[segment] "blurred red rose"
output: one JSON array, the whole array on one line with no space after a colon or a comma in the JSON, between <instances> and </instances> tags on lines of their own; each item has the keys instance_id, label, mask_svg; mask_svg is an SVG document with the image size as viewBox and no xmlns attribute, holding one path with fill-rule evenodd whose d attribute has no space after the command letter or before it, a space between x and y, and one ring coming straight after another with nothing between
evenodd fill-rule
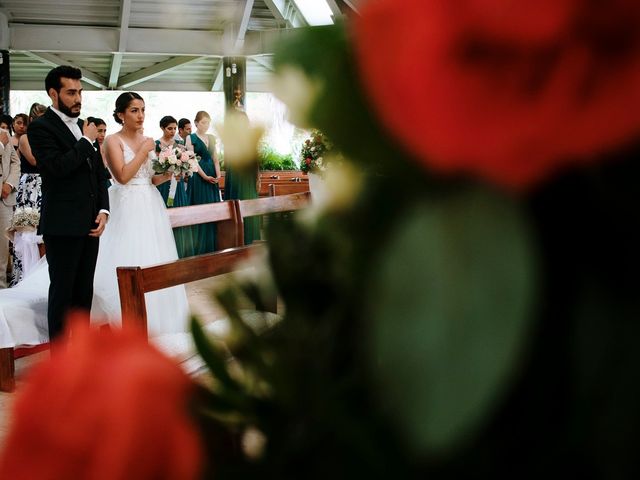
<instances>
[{"instance_id":1,"label":"blurred red rose","mask_svg":"<svg viewBox=\"0 0 640 480\"><path fill-rule=\"evenodd\" d=\"M509 187L521 188L531 186L559 169L588 161L598 154L632 141L640 134L640 2L633 0L612 0L605 2L590 0L371 0L362 7L360 17L354 17L356 49L362 80L383 123L402 144L434 172L474 174Z\"/></svg>"},{"instance_id":2,"label":"blurred red rose","mask_svg":"<svg viewBox=\"0 0 640 480\"><path fill-rule=\"evenodd\" d=\"M0 462L0 478L11 479L193 479L199 477L203 458L198 432L188 413L187 404L193 384L176 364L149 345L140 333L97 331L77 324L77 317L73 323L72 340L64 349L55 352L50 360L35 366L16 399L13 421Z\"/></svg>"}]
</instances>

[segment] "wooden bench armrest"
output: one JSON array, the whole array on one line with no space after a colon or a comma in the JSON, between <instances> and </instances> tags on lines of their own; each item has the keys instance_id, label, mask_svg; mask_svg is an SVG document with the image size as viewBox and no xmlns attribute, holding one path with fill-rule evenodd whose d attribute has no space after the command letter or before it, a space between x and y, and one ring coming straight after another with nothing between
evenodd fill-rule
<instances>
[{"instance_id":1,"label":"wooden bench armrest","mask_svg":"<svg viewBox=\"0 0 640 480\"><path fill-rule=\"evenodd\" d=\"M143 268L138 266L130 267L117 267L117 274L123 324L123 328L133 327L148 332L147 326L146 305L144 297L145 293L231 272L239 260L247 258L252 252L265 248L263 244L257 244L234 248L177 260L175 261Z\"/></svg>"}]
</instances>

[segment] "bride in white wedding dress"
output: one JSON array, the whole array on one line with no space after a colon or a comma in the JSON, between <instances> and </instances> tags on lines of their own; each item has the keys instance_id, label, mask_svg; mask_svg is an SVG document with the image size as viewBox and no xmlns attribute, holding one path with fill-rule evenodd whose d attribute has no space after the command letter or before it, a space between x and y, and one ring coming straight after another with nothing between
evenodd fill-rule
<instances>
[{"instance_id":1,"label":"bride in white wedding dress","mask_svg":"<svg viewBox=\"0 0 640 480\"><path fill-rule=\"evenodd\" d=\"M120 325L120 304L116 273L116 266L145 266L178 260L174 237L162 198L155 185L169 180L170 176L154 174L150 164L155 155L155 141L140 134L145 116L144 100L137 93L127 92L118 97L114 114L116 121L123 125L122 129L105 140L108 165L115 183L109 188L110 216L104 233L101 237L94 281L94 294L91 315L93 322L107 320L112 324ZM47 316L48 268L45 257L24 280L11 289L0 290L0 348L41 343L47 341ZM188 305L184 285L145 294L149 332L150 336L187 331Z\"/></svg>"}]
</instances>

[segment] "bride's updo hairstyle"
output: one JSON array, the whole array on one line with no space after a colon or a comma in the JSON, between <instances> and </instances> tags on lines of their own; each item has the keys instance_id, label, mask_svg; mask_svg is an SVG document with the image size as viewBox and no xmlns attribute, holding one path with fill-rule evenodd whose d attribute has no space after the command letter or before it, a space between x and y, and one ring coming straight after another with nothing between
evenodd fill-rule
<instances>
[{"instance_id":1,"label":"bride's updo hairstyle","mask_svg":"<svg viewBox=\"0 0 640 480\"><path fill-rule=\"evenodd\" d=\"M142 97L138 93L134 92L125 92L120 95L116 100L115 104L115 108L113 114L114 119L117 123L122 125L123 121L119 118L118 113L124 113L132 101L133 100L140 100L144 101Z\"/></svg>"}]
</instances>

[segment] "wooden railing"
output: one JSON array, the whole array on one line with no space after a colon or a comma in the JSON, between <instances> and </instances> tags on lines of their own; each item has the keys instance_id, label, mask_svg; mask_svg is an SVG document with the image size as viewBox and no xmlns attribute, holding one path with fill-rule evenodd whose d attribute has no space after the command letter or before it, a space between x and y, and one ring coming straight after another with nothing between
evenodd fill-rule
<instances>
[{"instance_id":1,"label":"wooden railing","mask_svg":"<svg viewBox=\"0 0 640 480\"><path fill-rule=\"evenodd\" d=\"M162 264L146 267L117 267L117 274L121 306L123 328L135 328L148 333L146 306L144 294L150 292L228 273L234 270L238 261L247 258L252 252L264 247L263 243L248 246L244 246L186 258ZM276 313L275 308L277 302L275 298L266 303L271 307L269 311Z\"/></svg>"}]
</instances>

